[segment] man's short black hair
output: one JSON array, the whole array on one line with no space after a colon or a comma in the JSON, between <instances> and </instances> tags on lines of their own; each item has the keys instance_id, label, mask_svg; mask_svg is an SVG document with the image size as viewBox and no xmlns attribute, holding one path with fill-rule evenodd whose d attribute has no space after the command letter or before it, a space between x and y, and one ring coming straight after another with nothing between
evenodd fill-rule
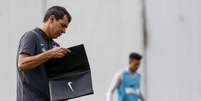
<instances>
[{"instance_id":1,"label":"man's short black hair","mask_svg":"<svg viewBox=\"0 0 201 101\"><path fill-rule=\"evenodd\" d=\"M71 16L67 10L63 7L59 6L54 6L50 8L49 8L46 13L44 17L43 22L46 22L51 15L54 15L56 19L56 20L63 19L64 16L66 15L68 18L68 22L70 23L72 18L71 17Z\"/></svg>"},{"instance_id":2,"label":"man's short black hair","mask_svg":"<svg viewBox=\"0 0 201 101\"><path fill-rule=\"evenodd\" d=\"M139 54L135 52L131 53L130 52L129 59L132 60L132 59L141 60L142 59L142 55Z\"/></svg>"}]
</instances>

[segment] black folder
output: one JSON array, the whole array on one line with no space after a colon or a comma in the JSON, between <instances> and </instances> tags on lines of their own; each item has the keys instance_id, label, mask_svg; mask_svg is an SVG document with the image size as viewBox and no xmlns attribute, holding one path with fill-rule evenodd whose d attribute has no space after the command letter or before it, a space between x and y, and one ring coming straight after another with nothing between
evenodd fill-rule
<instances>
[{"instance_id":1,"label":"black folder","mask_svg":"<svg viewBox=\"0 0 201 101\"><path fill-rule=\"evenodd\" d=\"M90 66L88 61L85 49L83 44L80 45L72 47L70 47L71 53L68 54L62 58L56 59L52 59L46 62L45 64L46 70L49 80L50 96L51 101L54 101L63 100L75 98L92 94L94 93L92 85L91 74Z\"/></svg>"}]
</instances>

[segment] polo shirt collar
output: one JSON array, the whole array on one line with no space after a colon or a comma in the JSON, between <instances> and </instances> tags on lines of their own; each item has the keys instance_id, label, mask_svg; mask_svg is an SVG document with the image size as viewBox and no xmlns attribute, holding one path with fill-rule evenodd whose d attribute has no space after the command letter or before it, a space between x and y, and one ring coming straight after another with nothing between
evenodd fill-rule
<instances>
[{"instance_id":1,"label":"polo shirt collar","mask_svg":"<svg viewBox=\"0 0 201 101\"><path fill-rule=\"evenodd\" d=\"M43 38L44 39L48 41L52 40L52 38L48 38L47 34L42 30L40 28L36 28L34 29L37 33L37 34L41 35Z\"/></svg>"}]
</instances>

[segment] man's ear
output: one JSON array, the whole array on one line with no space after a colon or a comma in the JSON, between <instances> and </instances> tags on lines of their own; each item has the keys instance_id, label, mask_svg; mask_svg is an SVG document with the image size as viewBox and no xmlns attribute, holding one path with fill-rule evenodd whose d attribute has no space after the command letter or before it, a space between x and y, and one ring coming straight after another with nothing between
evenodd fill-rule
<instances>
[{"instance_id":1,"label":"man's ear","mask_svg":"<svg viewBox=\"0 0 201 101\"><path fill-rule=\"evenodd\" d=\"M50 23L54 23L53 22L55 18L54 14L53 16L52 14L49 18Z\"/></svg>"}]
</instances>

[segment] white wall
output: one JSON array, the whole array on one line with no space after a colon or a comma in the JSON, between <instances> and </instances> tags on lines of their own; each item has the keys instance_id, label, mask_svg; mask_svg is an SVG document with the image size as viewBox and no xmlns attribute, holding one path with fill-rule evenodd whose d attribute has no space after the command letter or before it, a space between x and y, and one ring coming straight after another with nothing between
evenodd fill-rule
<instances>
[{"instance_id":1,"label":"white wall","mask_svg":"<svg viewBox=\"0 0 201 101\"><path fill-rule=\"evenodd\" d=\"M141 0L82 0L48 0L47 7L55 5L60 5L65 7L72 15L72 22L69 27L66 34L57 40L63 45L61 46L67 47L78 44L83 43L85 44L91 65L93 82L95 93L94 95L73 100L76 101L105 101L105 96L110 83L114 74L121 69L126 66L128 62L127 59L130 52L135 51L142 53L143 43L142 25L141 14Z\"/></svg>"},{"instance_id":2,"label":"white wall","mask_svg":"<svg viewBox=\"0 0 201 101\"><path fill-rule=\"evenodd\" d=\"M46 4L46 0L4 0L0 2L0 26L1 30L0 31L1 35L0 40L1 49L0 54L0 63L1 68L0 73L0 99L3 101L15 101L16 91L16 55L18 44L19 39L24 32L32 29L39 25L43 16L43 12L49 7L53 5L61 5L68 9L72 15L73 19L66 34L62 37L57 40L62 46L67 47L78 44L83 43L85 44L89 58L91 66L95 93L93 96L84 97L76 100L89 101L105 101L105 94L107 90L113 75L120 69L127 65L127 59L130 52L134 51L142 53L143 51L142 41L143 37L142 31L141 16L141 4L140 0L125 1L125 0L69 0L47 0L47 6Z\"/></svg>"},{"instance_id":3,"label":"white wall","mask_svg":"<svg viewBox=\"0 0 201 101\"><path fill-rule=\"evenodd\" d=\"M197 0L147 0L146 5L147 5L148 25L148 45L146 52L147 56L146 63L148 86L148 101L201 101L201 47L200 43L201 37L201 15L200 11L201 7L200 8L201 1Z\"/></svg>"},{"instance_id":4,"label":"white wall","mask_svg":"<svg viewBox=\"0 0 201 101\"><path fill-rule=\"evenodd\" d=\"M42 4L40 0L1 0L0 3L0 23L1 21L0 28L0 35L1 35L0 40L0 44L1 48L0 53L0 99L2 101L15 101L16 95L16 56L19 38L24 32L33 28L39 25L41 21L42 15Z\"/></svg>"}]
</instances>

